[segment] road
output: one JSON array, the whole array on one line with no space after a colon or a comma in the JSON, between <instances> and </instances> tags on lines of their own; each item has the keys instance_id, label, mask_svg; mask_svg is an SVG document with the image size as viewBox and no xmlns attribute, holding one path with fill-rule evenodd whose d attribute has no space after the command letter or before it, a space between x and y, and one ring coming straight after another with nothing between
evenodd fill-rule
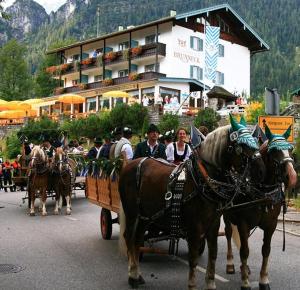
<instances>
[{"instance_id":1,"label":"road","mask_svg":"<svg viewBox=\"0 0 300 290\"><path fill-rule=\"evenodd\" d=\"M127 282L127 260L118 253L118 225L114 225L112 240L108 241L102 240L100 236L99 221L100 208L88 202L84 197L84 193L77 193L77 197L72 200L73 211L71 216L61 215L57 216L53 215L54 202L50 199L47 203L48 217L39 216L31 217L27 214L27 206L20 201L25 193L7 193L0 191L0 289L8 290L25 289L70 289L91 290L96 289L107 290L128 289ZM147 284L139 289L159 289L168 290L187 289L187 249L186 244L183 240L180 244L179 257L145 254L141 265L141 269ZM286 251L282 253L282 232L276 231L272 244L272 250L269 270L272 290L280 290L299 289L300 277L296 272L300 263L300 237L286 235ZM226 244L224 237L219 237L219 251L216 270L217 276L217 288L229 290L240 289L239 263L235 263L237 272L234 276L225 274ZM251 238L249 264L251 271L252 289L258 289L258 280L261 261L260 251L262 236L262 231L256 230ZM199 289L203 289L204 283L204 273L207 250L199 260L199 271L197 276ZM1 273L1 267L6 264L13 264L21 272L16 273ZM158 245L163 248L167 248L167 244L164 242ZM238 261L238 253L235 249L235 260Z\"/></svg>"}]
</instances>

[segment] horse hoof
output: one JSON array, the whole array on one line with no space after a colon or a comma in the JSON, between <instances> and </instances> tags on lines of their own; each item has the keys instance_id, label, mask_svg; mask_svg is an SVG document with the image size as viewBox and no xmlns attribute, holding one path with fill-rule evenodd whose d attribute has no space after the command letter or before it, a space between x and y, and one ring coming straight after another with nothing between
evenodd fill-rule
<instances>
[{"instance_id":1,"label":"horse hoof","mask_svg":"<svg viewBox=\"0 0 300 290\"><path fill-rule=\"evenodd\" d=\"M35 216L35 214L36 213L32 212L31 211L30 216Z\"/></svg>"},{"instance_id":2,"label":"horse hoof","mask_svg":"<svg viewBox=\"0 0 300 290\"><path fill-rule=\"evenodd\" d=\"M263 284L259 283L259 290L270 290L271 289L269 284Z\"/></svg>"},{"instance_id":3,"label":"horse hoof","mask_svg":"<svg viewBox=\"0 0 300 290\"><path fill-rule=\"evenodd\" d=\"M47 216L47 212L43 213L42 212L42 216Z\"/></svg>"},{"instance_id":4,"label":"horse hoof","mask_svg":"<svg viewBox=\"0 0 300 290\"><path fill-rule=\"evenodd\" d=\"M137 289L140 284L139 281L139 279L135 279L130 277L128 279L128 283L131 287L133 289Z\"/></svg>"},{"instance_id":5,"label":"horse hoof","mask_svg":"<svg viewBox=\"0 0 300 290\"><path fill-rule=\"evenodd\" d=\"M229 274L235 274L235 269L234 265L226 265L226 273Z\"/></svg>"},{"instance_id":6,"label":"horse hoof","mask_svg":"<svg viewBox=\"0 0 300 290\"><path fill-rule=\"evenodd\" d=\"M59 211L54 211L54 215L59 215Z\"/></svg>"},{"instance_id":7,"label":"horse hoof","mask_svg":"<svg viewBox=\"0 0 300 290\"><path fill-rule=\"evenodd\" d=\"M66 211L66 215L71 215L71 211Z\"/></svg>"},{"instance_id":8,"label":"horse hoof","mask_svg":"<svg viewBox=\"0 0 300 290\"><path fill-rule=\"evenodd\" d=\"M241 290L251 290L251 287L250 286L246 287L247 286L243 286L242 285Z\"/></svg>"}]
</instances>

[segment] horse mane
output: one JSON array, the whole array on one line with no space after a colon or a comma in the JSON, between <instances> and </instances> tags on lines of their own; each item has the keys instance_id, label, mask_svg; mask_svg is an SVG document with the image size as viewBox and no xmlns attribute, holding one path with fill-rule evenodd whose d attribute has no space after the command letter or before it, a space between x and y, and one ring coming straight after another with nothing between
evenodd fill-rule
<instances>
[{"instance_id":1,"label":"horse mane","mask_svg":"<svg viewBox=\"0 0 300 290\"><path fill-rule=\"evenodd\" d=\"M226 154L225 150L227 150L228 138L229 130L231 126L227 125L228 126L223 126L216 129L208 134L205 139L200 148L200 155L203 160L209 164L218 168L223 167L224 167L224 164L222 164L222 160L224 160L224 154Z\"/></svg>"},{"instance_id":2,"label":"horse mane","mask_svg":"<svg viewBox=\"0 0 300 290\"><path fill-rule=\"evenodd\" d=\"M45 163L46 159L46 155L44 151L39 145L35 145L32 150L30 154L32 155L30 156L34 156L35 154L41 157L41 158Z\"/></svg>"}]
</instances>

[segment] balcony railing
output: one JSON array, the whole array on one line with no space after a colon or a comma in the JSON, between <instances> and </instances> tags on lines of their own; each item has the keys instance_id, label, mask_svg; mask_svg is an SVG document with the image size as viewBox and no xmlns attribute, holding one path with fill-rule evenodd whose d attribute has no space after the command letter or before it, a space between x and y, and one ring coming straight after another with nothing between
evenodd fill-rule
<instances>
[{"instance_id":1,"label":"balcony railing","mask_svg":"<svg viewBox=\"0 0 300 290\"><path fill-rule=\"evenodd\" d=\"M138 74L138 79L133 81L134 80L131 80L129 76L115 78L113 79L108 79L101 81L85 84L87 85L85 90L97 89L101 88L115 85L119 85L131 82L155 79L163 77L166 77L166 74L155 72L146 72ZM55 94L72 93L82 91L82 89L78 86L71 86L73 87L59 88L59 90L56 90Z\"/></svg>"},{"instance_id":2,"label":"balcony railing","mask_svg":"<svg viewBox=\"0 0 300 290\"><path fill-rule=\"evenodd\" d=\"M74 62L57 66L57 71L59 71L59 67L65 66L65 68L61 71L61 75L64 75L76 72L79 72L80 68L83 71L89 69L100 67L102 67L103 62L106 66L123 62L128 61L129 57L132 60L139 59L150 56L156 55L156 49L158 55L162 56L166 56L166 44L162 43L152 43L141 46L141 53L137 55L133 54L128 50L122 51L112 52L113 58L109 60L108 53L107 53L102 56L102 61L96 58L90 58L82 60L81 64Z\"/></svg>"}]
</instances>

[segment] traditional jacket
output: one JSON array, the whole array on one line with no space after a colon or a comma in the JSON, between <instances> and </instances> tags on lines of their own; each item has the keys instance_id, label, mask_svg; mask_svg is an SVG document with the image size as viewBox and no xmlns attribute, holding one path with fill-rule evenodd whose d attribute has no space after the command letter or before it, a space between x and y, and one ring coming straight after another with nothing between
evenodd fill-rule
<instances>
[{"instance_id":1,"label":"traditional jacket","mask_svg":"<svg viewBox=\"0 0 300 290\"><path fill-rule=\"evenodd\" d=\"M165 145L160 143L157 144L154 148L153 152L151 154L151 150L147 143L147 141L145 141L138 144L134 153L134 155L133 159L139 158L142 157L147 157L162 158L166 160L167 159L165 151Z\"/></svg>"},{"instance_id":2,"label":"traditional jacket","mask_svg":"<svg viewBox=\"0 0 300 290\"><path fill-rule=\"evenodd\" d=\"M99 158L98 151L99 149L100 152L100 148L97 150L97 149L96 147L92 147L89 151L87 157L90 159L96 159L97 155L98 155L98 159Z\"/></svg>"}]
</instances>

